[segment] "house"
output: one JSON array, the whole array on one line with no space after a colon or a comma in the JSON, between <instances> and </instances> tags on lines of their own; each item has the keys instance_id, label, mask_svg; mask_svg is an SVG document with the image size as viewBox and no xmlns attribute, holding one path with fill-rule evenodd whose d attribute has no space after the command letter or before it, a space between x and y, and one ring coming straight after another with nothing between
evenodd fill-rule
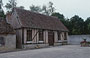
<instances>
[{"instance_id":1,"label":"house","mask_svg":"<svg viewBox=\"0 0 90 58\"><path fill-rule=\"evenodd\" d=\"M0 51L12 50L16 49L16 37L15 32L13 28L10 24L6 23L6 20L5 19L0 17Z\"/></svg>"},{"instance_id":2,"label":"house","mask_svg":"<svg viewBox=\"0 0 90 58\"><path fill-rule=\"evenodd\" d=\"M43 15L38 13L36 13L26 10L18 8L14 8L12 12L7 14L7 15L6 19L7 23L11 24L16 31L16 47L19 48L29 48L42 47L49 46L60 45L62 41L63 42L67 41L68 34L68 30L62 23L58 18L50 16Z\"/></svg>"}]
</instances>

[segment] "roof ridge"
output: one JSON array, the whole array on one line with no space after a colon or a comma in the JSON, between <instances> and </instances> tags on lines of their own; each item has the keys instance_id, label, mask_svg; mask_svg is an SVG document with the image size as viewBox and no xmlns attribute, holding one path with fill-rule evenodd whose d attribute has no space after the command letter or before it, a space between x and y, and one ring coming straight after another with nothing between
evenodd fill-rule
<instances>
[{"instance_id":1,"label":"roof ridge","mask_svg":"<svg viewBox=\"0 0 90 58\"><path fill-rule=\"evenodd\" d=\"M13 8L16 9L27 11L35 14L46 16L54 18L57 18L58 20L58 17L52 16L45 15L40 13L29 11L31 10L22 9L18 7Z\"/></svg>"},{"instance_id":2,"label":"roof ridge","mask_svg":"<svg viewBox=\"0 0 90 58\"><path fill-rule=\"evenodd\" d=\"M49 16L38 13L32 12L31 11L19 8L13 8L16 9L16 14L17 14L19 18L18 19L20 22L19 23L21 26L22 27L37 28L46 29L55 30L59 30L68 31L68 30L63 24L57 17ZM32 23L33 21L33 25ZM60 22L59 23L59 21L60 21Z\"/></svg>"},{"instance_id":3,"label":"roof ridge","mask_svg":"<svg viewBox=\"0 0 90 58\"><path fill-rule=\"evenodd\" d=\"M22 24L20 20L19 21L20 18L17 12L17 10L15 10L16 14L17 14L16 18L18 21L18 22L21 26L22 28Z\"/></svg>"}]
</instances>

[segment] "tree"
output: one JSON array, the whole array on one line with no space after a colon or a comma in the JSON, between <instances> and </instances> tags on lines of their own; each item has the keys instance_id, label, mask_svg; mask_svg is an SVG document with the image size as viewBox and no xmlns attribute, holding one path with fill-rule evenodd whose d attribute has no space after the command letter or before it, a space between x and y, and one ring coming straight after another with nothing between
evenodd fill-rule
<instances>
[{"instance_id":1,"label":"tree","mask_svg":"<svg viewBox=\"0 0 90 58\"><path fill-rule=\"evenodd\" d=\"M4 17L5 18L4 12L2 8L3 4L2 0L0 0L0 17Z\"/></svg>"},{"instance_id":2,"label":"tree","mask_svg":"<svg viewBox=\"0 0 90 58\"><path fill-rule=\"evenodd\" d=\"M3 10L1 11L0 12L0 17L1 17L5 18L5 15Z\"/></svg>"},{"instance_id":3,"label":"tree","mask_svg":"<svg viewBox=\"0 0 90 58\"><path fill-rule=\"evenodd\" d=\"M58 18L59 18L64 25L67 25L66 22L65 18L63 14L57 13L56 12L54 13L50 16L54 16Z\"/></svg>"},{"instance_id":4,"label":"tree","mask_svg":"<svg viewBox=\"0 0 90 58\"><path fill-rule=\"evenodd\" d=\"M0 9L3 5L3 4L2 0L0 0Z\"/></svg>"},{"instance_id":5,"label":"tree","mask_svg":"<svg viewBox=\"0 0 90 58\"><path fill-rule=\"evenodd\" d=\"M71 28L70 20L65 18L64 15L57 12L53 13L52 16L54 16L60 19L61 23L62 22L70 31L72 27ZM71 32L68 33L71 34Z\"/></svg>"},{"instance_id":6,"label":"tree","mask_svg":"<svg viewBox=\"0 0 90 58\"><path fill-rule=\"evenodd\" d=\"M8 11L11 11L15 6L16 8L17 2L16 4L16 0L9 0L9 1L5 6Z\"/></svg>"},{"instance_id":7,"label":"tree","mask_svg":"<svg viewBox=\"0 0 90 58\"><path fill-rule=\"evenodd\" d=\"M43 13L44 14L50 16L55 12L55 7L54 7L52 2L49 2L48 5L49 6L43 5L42 9Z\"/></svg>"},{"instance_id":8,"label":"tree","mask_svg":"<svg viewBox=\"0 0 90 58\"><path fill-rule=\"evenodd\" d=\"M49 16L50 12L49 14L48 7L45 5L43 5L42 10L42 14L47 15Z\"/></svg>"},{"instance_id":9,"label":"tree","mask_svg":"<svg viewBox=\"0 0 90 58\"><path fill-rule=\"evenodd\" d=\"M70 22L72 29L70 30L71 32L71 34L76 34L74 35L79 34L83 34L84 30L84 20L77 15L73 16L70 20Z\"/></svg>"},{"instance_id":10,"label":"tree","mask_svg":"<svg viewBox=\"0 0 90 58\"><path fill-rule=\"evenodd\" d=\"M87 28L88 30L89 35L90 34L90 30L89 32L90 28L90 23L89 23Z\"/></svg>"},{"instance_id":11,"label":"tree","mask_svg":"<svg viewBox=\"0 0 90 58\"><path fill-rule=\"evenodd\" d=\"M24 6L20 6L19 8L24 9Z\"/></svg>"},{"instance_id":12,"label":"tree","mask_svg":"<svg viewBox=\"0 0 90 58\"><path fill-rule=\"evenodd\" d=\"M90 17L88 17L85 21L84 26L85 24L84 30L85 28L85 34L90 34Z\"/></svg>"},{"instance_id":13,"label":"tree","mask_svg":"<svg viewBox=\"0 0 90 58\"><path fill-rule=\"evenodd\" d=\"M30 7L30 11L40 13L46 15L51 16L51 14L55 12L55 9L52 2L51 3L50 1L48 6L44 5L42 7L33 5L31 6Z\"/></svg>"},{"instance_id":14,"label":"tree","mask_svg":"<svg viewBox=\"0 0 90 58\"><path fill-rule=\"evenodd\" d=\"M48 6L49 10L47 10L51 13L48 15L52 15L54 13L55 9L52 2L49 2L49 8Z\"/></svg>"},{"instance_id":15,"label":"tree","mask_svg":"<svg viewBox=\"0 0 90 58\"><path fill-rule=\"evenodd\" d=\"M42 12L42 10L40 6L37 6L34 5L30 6L30 11L38 13Z\"/></svg>"},{"instance_id":16,"label":"tree","mask_svg":"<svg viewBox=\"0 0 90 58\"><path fill-rule=\"evenodd\" d=\"M55 16L59 18L60 19L65 19L63 14L57 13L59 12L55 12L54 14L53 12L51 16Z\"/></svg>"}]
</instances>

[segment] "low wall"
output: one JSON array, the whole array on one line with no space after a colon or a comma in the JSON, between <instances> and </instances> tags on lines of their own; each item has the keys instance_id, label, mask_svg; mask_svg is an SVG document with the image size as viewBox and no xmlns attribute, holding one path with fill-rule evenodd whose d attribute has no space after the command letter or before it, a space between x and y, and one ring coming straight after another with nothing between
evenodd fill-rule
<instances>
[{"instance_id":1,"label":"low wall","mask_svg":"<svg viewBox=\"0 0 90 58\"><path fill-rule=\"evenodd\" d=\"M81 41L83 41L83 39L87 39L85 40L90 41L90 35L69 35L68 39L68 43L71 44L78 44L76 45L80 44Z\"/></svg>"},{"instance_id":2,"label":"low wall","mask_svg":"<svg viewBox=\"0 0 90 58\"><path fill-rule=\"evenodd\" d=\"M16 35L14 34L9 34L7 35L0 35L0 37L3 37L4 39L4 43L6 43L2 46L0 46L0 51L11 50L17 49L16 48Z\"/></svg>"}]
</instances>

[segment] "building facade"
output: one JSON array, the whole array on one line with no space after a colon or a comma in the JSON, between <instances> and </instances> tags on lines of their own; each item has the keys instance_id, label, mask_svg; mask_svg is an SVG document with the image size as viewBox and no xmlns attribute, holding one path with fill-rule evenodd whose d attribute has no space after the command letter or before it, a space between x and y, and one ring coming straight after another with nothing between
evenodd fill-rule
<instances>
[{"instance_id":1,"label":"building facade","mask_svg":"<svg viewBox=\"0 0 90 58\"><path fill-rule=\"evenodd\" d=\"M10 24L6 23L6 20L5 19L0 17L0 52L3 51L7 51L16 49L16 36L15 32L13 28Z\"/></svg>"},{"instance_id":2,"label":"building facade","mask_svg":"<svg viewBox=\"0 0 90 58\"><path fill-rule=\"evenodd\" d=\"M14 8L12 12L13 13L8 13L6 19L7 23L8 23L12 25L16 32L16 47L19 48L31 48L44 47L48 46L61 45L62 42L67 42L68 32L68 30L62 23L58 18L53 17L40 14L32 12L31 12L27 10L16 8Z\"/></svg>"}]
</instances>

